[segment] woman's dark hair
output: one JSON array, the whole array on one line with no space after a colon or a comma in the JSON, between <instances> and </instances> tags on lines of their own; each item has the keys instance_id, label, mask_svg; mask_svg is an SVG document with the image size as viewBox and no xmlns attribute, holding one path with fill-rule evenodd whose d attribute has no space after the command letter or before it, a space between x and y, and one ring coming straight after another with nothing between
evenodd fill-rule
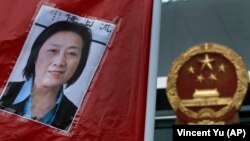
<instances>
[{"instance_id":1,"label":"woman's dark hair","mask_svg":"<svg viewBox=\"0 0 250 141\"><path fill-rule=\"evenodd\" d=\"M86 64L92 39L92 35L90 29L83 25L82 24L74 23L66 21L59 21L61 22L57 22L45 28L46 29L42 31L34 42L31 49L31 52L26 65L23 71L23 75L24 75L26 79L35 74L35 62L38 56L38 54L42 46L46 41L48 39L53 35L61 31L70 31L75 33L80 36L83 41L83 46L81 55L80 62L75 72L72 77L68 80L67 85L67 87L74 83L78 78L81 74Z\"/></svg>"}]
</instances>

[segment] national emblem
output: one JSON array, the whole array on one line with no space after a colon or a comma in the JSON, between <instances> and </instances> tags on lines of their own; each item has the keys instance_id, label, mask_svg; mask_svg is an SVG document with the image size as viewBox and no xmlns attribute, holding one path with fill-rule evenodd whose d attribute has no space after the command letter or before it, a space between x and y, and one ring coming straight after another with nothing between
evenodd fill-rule
<instances>
[{"instance_id":1,"label":"national emblem","mask_svg":"<svg viewBox=\"0 0 250 141\"><path fill-rule=\"evenodd\" d=\"M237 111L241 105L246 93L248 85L248 73L242 58L233 51L225 46L213 43L203 43L195 46L189 49L178 57L174 62L168 75L167 87L166 91L168 99L177 116L177 123L190 124L233 124L238 122L237 117Z\"/></svg>"}]
</instances>

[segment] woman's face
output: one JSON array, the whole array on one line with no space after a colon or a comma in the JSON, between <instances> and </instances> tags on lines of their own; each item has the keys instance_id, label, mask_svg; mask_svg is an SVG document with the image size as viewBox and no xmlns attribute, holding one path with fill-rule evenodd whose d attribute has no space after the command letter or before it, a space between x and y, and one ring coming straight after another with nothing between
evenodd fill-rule
<instances>
[{"instance_id":1,"label":"woman's face","mask_svg":"<svg viewBox=\"0 0 250 141\"><path fill-rule=\"evenodd\" d=\"M60 86L64 83L66 82L72 77L78 66L80 61L83 44L82 38L77 34L73 32L69 31L61 31L56 33L49 38L45 42L42 46L38 54L37 61L36 59L35 66L35 84L40 86L51 87L56 87Z\"/></svg>"}]
</instances>

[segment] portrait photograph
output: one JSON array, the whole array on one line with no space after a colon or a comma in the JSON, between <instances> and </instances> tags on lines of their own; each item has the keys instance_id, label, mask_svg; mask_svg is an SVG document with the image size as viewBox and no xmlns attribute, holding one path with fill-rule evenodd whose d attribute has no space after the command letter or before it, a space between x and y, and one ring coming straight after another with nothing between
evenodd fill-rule
<instances>
[{"instance_id":1,"label":"portrait photograph","mask_svg":"<svg viewBox=\"0 0 250 141\"><path fill-rule=\"evenodd\" d=\"M36 15L22 49L4 88L0 98L0 112L4 112L6 114L12 114L31 122L37 122L45 125L49 127L56 128L66 132L70 130L71 127L79 108L82 104L88 89L110 41L115 29L115 25L110 22L95 19L78 16L59 9L43 5Z\"/></svg>"}]
</instances>

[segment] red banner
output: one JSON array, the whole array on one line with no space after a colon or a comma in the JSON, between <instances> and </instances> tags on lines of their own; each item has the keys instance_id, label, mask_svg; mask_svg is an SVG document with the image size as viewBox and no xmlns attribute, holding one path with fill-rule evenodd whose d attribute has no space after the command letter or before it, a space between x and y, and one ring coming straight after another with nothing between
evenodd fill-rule
<instances>
[{"instance_id":1,"label":"red banner","mask_svg":"<svg viewBox=\"0 0 250 141\"><path fill-rule=\"evenodd\" d=\"M29 32L32 23L41 5L48 5L79 16L94 18L111 22L116 25L114 33L98 67L74 120L70 131L66 132L40 124L6 112L0 111L0 122L1 126L0 131L0 141L16 141L22 140L31 141L36 140L45 141L49 140L64 141L70 140L75 141L142 141L144 134L145 111L147 90L148 62L149 58L150 38L152 7L152 0L124 0L120 1L116 0L76 0L72 1L58 0L43 1L35 0L9 0L7 1L0 1L0 23L1 27L0 34L0 69L0 83L2 92L14 66Z\"/></svg>"}]
</instances>

